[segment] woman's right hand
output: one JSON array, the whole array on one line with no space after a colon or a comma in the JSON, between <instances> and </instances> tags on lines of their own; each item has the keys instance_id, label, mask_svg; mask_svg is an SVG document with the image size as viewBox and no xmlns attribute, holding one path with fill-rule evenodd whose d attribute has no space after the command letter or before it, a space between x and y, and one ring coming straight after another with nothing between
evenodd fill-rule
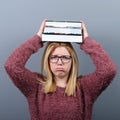
<instances>
[{"instance_id":1,"label":"woman's right hand","mask_svg":"<svg viewBox=\"0 0 120 120\"><path fill-rule=\"evenodd\" d=\"M46 18L45 20L43 20L39 30L37 34L39 36L42 38L42 34L44 30L46 22Z\"/></svg>"}]
</instances>

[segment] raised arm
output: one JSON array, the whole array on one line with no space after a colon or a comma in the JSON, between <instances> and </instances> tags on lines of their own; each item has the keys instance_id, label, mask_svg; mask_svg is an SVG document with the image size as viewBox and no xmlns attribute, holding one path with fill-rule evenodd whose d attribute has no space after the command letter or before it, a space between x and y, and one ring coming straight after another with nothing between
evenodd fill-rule
<instances>
[{"instance_id":1,"label":"raised arm","mask_svg":"<svg viewBox=\"0 0 120 120\"><path fill-rule=\"evenodd\" d=\"M5 66L6 71L16 86L20 89L22 93L26 96L30 95L35 89L37 84L36 85L37 81L38 74L31 71L26 68L25 65L28 60L32 54L37 52L42 46L41 36L43 28L44 28L45 21L44 20L40 28L39 33L40 34L36 33L38 34L34 36L26 41L26 42L21 45L16 49L15 50L8 58L7 61L6 61L4 66Z\"/></svg>"},{"instance_id":2,"label":"raised arm","mask_svg":"<svg viewBox=\"0 0 120 120\"><path fill-rule=\"evenodd\" d=\"M94 102L96 99L100 94L111 82L116 74L116 67L113 61L112 60L105 51L100 44L96 42L88 36L88 33L87 35L84 39L84 41L82 45L81 43L81 48L85 53L89 55L92 60L94 65L95 65L96 68L94 72L81 78L81 82L83 89L85 93L86 94L91 97L91 98ZM84 30L86 31L86 27ZM83 24L84 26L84 23Z\"/></svg>"}]
</instances>

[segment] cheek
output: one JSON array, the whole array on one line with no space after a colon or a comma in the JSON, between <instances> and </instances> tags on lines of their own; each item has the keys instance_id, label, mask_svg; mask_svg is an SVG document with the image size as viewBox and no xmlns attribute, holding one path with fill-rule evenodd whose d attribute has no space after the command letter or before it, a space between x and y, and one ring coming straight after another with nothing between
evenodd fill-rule
<instances>
[{"instance_id":1,"label":"cheek","mask_svg":"<svg viewBox=\"0 0 120 120\"><path fill-rule=\"evenodd\" d=\"M65 68L69 71L70 71L72 66L72 63L71 63Z\"/></svg>"},{"instance_id":2,"label":"cheek","mask_svg":"<svg viewBox=\"0 0 120 120\"><path fill-rule=\"evenodd\" d=\"M53 72L55 69L55 65L51 64L50 65L50 70Z\"/></svg>"}]
</instances>

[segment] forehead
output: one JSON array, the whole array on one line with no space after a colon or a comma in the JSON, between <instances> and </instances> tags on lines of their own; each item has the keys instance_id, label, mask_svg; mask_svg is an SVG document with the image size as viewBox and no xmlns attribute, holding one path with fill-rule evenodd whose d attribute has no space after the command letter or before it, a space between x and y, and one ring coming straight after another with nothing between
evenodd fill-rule
<instances>
[{"instance_id":1,"label":"forehead","mask_svg":"<svg viewBox=\"0 0 120 120\"><path fill-rule=\"evenodd\" d=\"M51 54L54 55L70 55L70 54L67 48L62 46L58 46L60 47L56 47Z\"/></svg>"}]
</instances>

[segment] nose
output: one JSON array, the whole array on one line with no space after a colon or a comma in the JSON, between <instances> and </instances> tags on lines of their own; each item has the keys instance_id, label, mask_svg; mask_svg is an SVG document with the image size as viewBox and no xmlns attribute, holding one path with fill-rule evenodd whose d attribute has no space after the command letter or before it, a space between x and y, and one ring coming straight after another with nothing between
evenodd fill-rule
<instances>
[{"instance_id":1,"label":"nose","mask_svg":"<svg viewBox=\"0 0 120 120\"><path fill-rule=\"evenodd\" d=\"M59 65L63 64L62 60L63 59L59 58L57 64L61 64Z\"/></svg>"}]
</instances>

